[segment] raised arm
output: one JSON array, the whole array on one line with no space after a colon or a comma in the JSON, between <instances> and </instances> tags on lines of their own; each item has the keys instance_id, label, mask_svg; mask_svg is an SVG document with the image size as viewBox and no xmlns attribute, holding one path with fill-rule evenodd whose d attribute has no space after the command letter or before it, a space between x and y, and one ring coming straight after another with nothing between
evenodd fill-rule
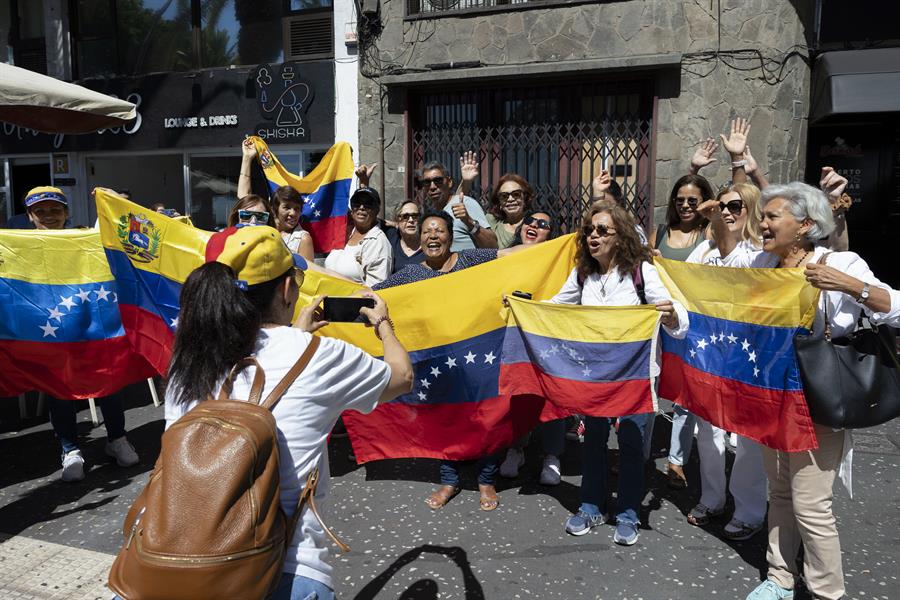
<instances>
[{"instance_id":1,"label":"raised arm","mask_svg":"<svg viewBox=\"0 0 900 600\"><path fill-rule=\"evenodd\" d=\"M758 188L762 190L769 186L769 183L752 154L748 145L744 153L743 158L746 162L743 168L747 174Z\"/></svg>"},{"instance_id":2,"label":"raised arm","mask_svg":"<svg viewBox=\"0 0 900 600\"><path fill-rule=\"evenodd\" d=\"M721 213L721 209L718 200L714 199L710 199L700 204L697 209L705 218L709 220L720 254L723 259L732 253L738 243L734 236L730 233Z\"/></svg>"},{"instance_id":3,"label":"raised arm","mask_svg":"<svg viewBox=\"0 0 900 600\"><path fill-rule=\"evenodd\" d=\"M464 195L469 195L480 170L477 159L477 153L473 151L466 151L460 158L460 169L461 175L459 188Z\"/></svg>"},{"instance_id":4,"label":"raised arm","mask_svg":"<svg viewBox=\"0 0 900 600\"><path fill-rule=\"evenodd\" d=\"M248 137L242 143L242 159L237 189L237 194L238 200L243 197L252 193L251 182L252 165L257 156L257 151L254 143L252 139Z\"/></svg>"},{"instance_id":5,"label":"raised arm","mask_svg":"<svg viewBox=\"0 0 900 600\"><path fill-rule=\"evenodd\" d=\"M389 317L387 304L376 294L371 292L365 292L361 295L375 300L375 308L360 308L360 313L364 315L375 328L376 335L382 340L384 352L383 357L384 362L388 364L391 370L390 380L378 401L382 403L389 401L412 390L414 371L408 353L395 334L393 324Z\"/></svg>"},{"instance_id":6,"label":"raised arm","mask_svg":"<svg viewBox=\"0 0 900 600\"><path fill-rule=\"evenodd\" d=\"M700 142L691 159L689 174L698 174L701 169L717 161L714 155L720 145L712 138L708 138Z\"/></svg>"},{"instance_id":7,"label":"raised arm","mask_svg":"<svg viewBox=\"0 0 900 600\"><path fill-rule=\"evenodd\" d=\"M729 136L726 138L724 134L720 134L723 144L731 159L732 173L732 181L735 183L744 183L747 181L746 162L744 158L750 126L749 122L745 119L739 117L732 120Z\"/></svg>"},{"instance_id":8,"label":"raised arm","mask_svg":"<svg viewBox=\"0 0 900 600\"><path fill-rule=\"evenodd\" d=\"M850 202L848 197L844 198L844 191L848 183L847 179L839 174L830 166L822 167L819 185L827 197L832 210L836 228L828 237L828 247L834 251L847 251L849 247L849 239L847 230L846 211Z\"/></svg>"}]
</instances>

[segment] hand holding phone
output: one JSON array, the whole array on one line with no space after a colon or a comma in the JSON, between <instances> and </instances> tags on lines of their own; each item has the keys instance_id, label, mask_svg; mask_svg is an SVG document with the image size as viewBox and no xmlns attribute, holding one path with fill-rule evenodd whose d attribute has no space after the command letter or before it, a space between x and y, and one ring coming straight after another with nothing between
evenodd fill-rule
<instances>
[{"instance_id":1,"label":"hand holding phone","mask_svg":"<svg viewBox=\"0 0 900 600\"><path fill-rule=\"evenodd\" d=\"M347 296L329 296L324 299L324 320L330 322L355 322L364 320L362 309L375 309L376 305L376 300L371 297Z\"/></svg>"}]
</instances>

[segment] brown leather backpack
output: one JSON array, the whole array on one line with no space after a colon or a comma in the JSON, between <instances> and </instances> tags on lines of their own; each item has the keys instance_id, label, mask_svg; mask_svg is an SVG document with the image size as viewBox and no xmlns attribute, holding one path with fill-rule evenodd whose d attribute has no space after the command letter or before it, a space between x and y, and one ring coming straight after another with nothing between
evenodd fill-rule
<instances>
[{"instance_id":1,"label":"brown leather backpack","mask_svg":"<svg viewBox=\"0 0 900 600\"><path fill-rule=\"evenodd\" d=\"M273 593L280 580L285 554L303 508L307 501L318 519L313 498L319 470L310 473L292 519L288 519L281 508L276 425L271 410L309 362L320 341L315 336L307 349L262 404L260 401L266 378L255 358L244 359L232 370L215 401L201 402L172 425L163 435L160 455L147 484L126 515L123 531L126 540L110 571L108 586L125 600L221 598L259 600ZM230 400L233 377L242 366L257 366L248 401ZM325 529L342 549L349 550L323 525Z\"/></svg>"}]
</instances>

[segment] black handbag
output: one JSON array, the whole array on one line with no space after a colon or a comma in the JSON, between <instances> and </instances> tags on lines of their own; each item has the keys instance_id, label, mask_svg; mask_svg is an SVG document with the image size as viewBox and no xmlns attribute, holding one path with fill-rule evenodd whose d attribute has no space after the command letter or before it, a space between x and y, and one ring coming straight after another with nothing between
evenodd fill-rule
<instances>
[{"instance_id":1,"label":"black handbag","mask_svg":"<svg viewBox=\"0 0 900 600\"><path fill-rule=\"evenodd\" d=\"M834 428L861 428L877 426L900 416L900 361L898 361L895 329L884 325L864 328L861 321L856 331L846 336L832 339L826 300L825 323L825 338L812 339L806 335L795 335L794 344L805 395L813 422Z\"/></svg>"}]
</instances>

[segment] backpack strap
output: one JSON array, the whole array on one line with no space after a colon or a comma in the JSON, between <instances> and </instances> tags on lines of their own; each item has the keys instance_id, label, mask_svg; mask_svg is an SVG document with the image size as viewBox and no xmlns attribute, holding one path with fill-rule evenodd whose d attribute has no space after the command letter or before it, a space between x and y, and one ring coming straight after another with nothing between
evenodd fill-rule
<instances>
[{"instance_id":1,"label":"backpack strap","mask_svg":"<svg viewBox=\"0 0 900 600\"><path fill-rule=\"evenodd\" d=\"M255 404L259 404L265 385L265 375L263 370L254 356L249 356L237 362L223 382L218 396L218 400L229 400L233 389L233 380L240 371L249 366L254 366L256 367L248 401Z\"/></svg>"},{"instance_id":2,"label":"backpack strap","mask_svg":"<svg viewBox=\"0 0 900 600\"><path fill-rule=\"evenodd\" d=\"M289 534L286 538L286 546L290 544L301 516L304 505L308 504L311 511L325 532L343 553L350 552L350 547L339 538L323 521L317 509L314 498L319 479L319 470L316 466L310 473L298 500L298 505L296 510L292 516L288 525L288 530Z\"/></svg>"},{"instance_id":3,"label":"backpack strap","mask_svg":"<svg viewBox=\"0 0 900 600\"><path fill-rule=\"evenodd\" d=\"M284 394L306 367L319 346L321 340L318 336L313 336L307 348L287 373L262 403L263 407L272 410Z\"/></svg>"},{"instance_id":4,"label":"backpack strap","mask_svg":"<svg viewBox=\"0 0 900 600\"><path fill-rule=\"evenodd\" d=\"M636 266L632 275L632 278L635 290L640 300L641 304L648 304L645 294L645 285L642 270L642 266L643 262L639 262Z\"/></svg>"}]
</instances>

